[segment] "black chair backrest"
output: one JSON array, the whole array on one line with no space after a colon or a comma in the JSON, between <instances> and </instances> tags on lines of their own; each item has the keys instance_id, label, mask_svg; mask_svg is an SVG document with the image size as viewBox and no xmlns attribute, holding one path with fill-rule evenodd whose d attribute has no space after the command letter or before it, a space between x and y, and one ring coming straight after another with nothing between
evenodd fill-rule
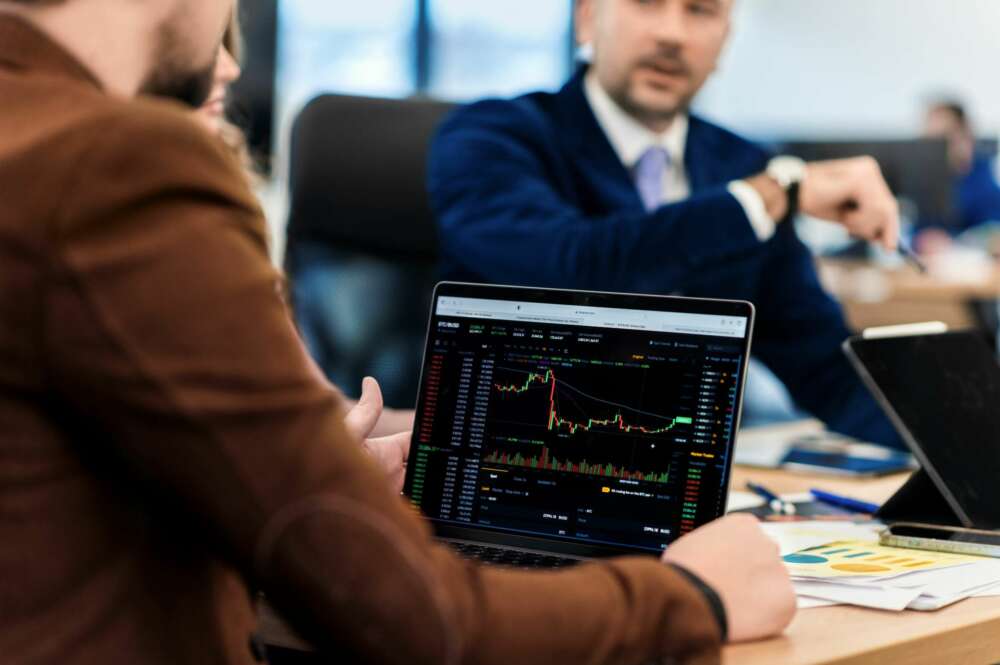
<instances>
[{"instance_id":1,"label":"black chair backrest","mask_svg":"<svg viewBox=\"0 0 1000 665\"><path fill-rule=\"evenodd\" d=\"M437 230L426 191L426 163L430 142L437 127L454 105L425 99L382 99L324 94L311 101L296 119L291 141L289 244L301 238L330 244L340 249L372 254L433 260L437 253Z\"/></svg>"}]
</instances>

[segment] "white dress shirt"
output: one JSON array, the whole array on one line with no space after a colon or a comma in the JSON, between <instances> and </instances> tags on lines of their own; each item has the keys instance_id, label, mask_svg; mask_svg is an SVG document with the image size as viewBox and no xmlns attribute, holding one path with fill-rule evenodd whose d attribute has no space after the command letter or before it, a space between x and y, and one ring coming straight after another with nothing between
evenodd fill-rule
<instances>
[{"instance_id":1,"label":"white dress shirt","mask_svg":"<svg viewBox=\"0 0 1000 665\"><path fill-rule=\"evenodd\" d=\"M618 105L603 88L597 79L595 72L591 70L585 77L584 90L587 100L607 138L624 166L631 171L644 153L650 148L657 147L665 149L670 159L670 167L665 171L662 192L664 205L681 201L690 196L690 185L685 166L685 154L689 123L688 114L678 114L665 132L656 134L638 122ZM773 236L777 224L768 214L763 199L753 187L742 179L728 184L729 193L740 203L756 235L763 241Z\"/></svg>"}]
</instances>

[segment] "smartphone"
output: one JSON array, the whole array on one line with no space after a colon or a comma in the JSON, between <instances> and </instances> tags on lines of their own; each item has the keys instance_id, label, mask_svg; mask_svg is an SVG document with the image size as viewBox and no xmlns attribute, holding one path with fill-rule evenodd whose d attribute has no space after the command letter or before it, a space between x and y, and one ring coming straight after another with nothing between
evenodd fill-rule
<instances>
[{"instance_id":1,"label":"smartphone","mask_svg":"<svg viewBox=\"0 0 1000 665\"><path fill-rule=\"evenodd\" d=\"M898 522L880 531L880 545L962 554L1000 558L1000 531L993 531L925 524L910 522Z\"/></svg>"}]
</instances>

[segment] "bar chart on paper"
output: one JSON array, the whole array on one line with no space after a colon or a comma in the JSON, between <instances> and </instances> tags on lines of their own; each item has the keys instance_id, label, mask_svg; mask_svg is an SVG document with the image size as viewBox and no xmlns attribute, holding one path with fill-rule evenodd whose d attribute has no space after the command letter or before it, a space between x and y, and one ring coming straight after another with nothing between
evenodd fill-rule
<instances>
[{"instance_id":1,"label":"bar chart on paper","mask_svg":"<svg viewBox=\"0 0 1000 665\"><path fill-rule=\"evenodd\" d=\"M873 543L857 541L841 541L802 550L782 557L791 575L815 578L830 578L863 576L882 577L943 568L982 561L981 557L886 547Z\"/></svg>"}]
</instances>

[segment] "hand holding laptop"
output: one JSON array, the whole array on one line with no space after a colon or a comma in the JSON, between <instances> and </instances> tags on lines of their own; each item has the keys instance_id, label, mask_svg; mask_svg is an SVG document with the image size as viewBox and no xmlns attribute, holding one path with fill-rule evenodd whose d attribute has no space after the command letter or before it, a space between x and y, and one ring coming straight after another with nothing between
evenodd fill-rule
<instances>
[{"instance_id":1,"label":"hand holding laptop","mask_svg":"<svg viewBox=\"0 0 1000 665\"><path fill-rule=\"evenodd\" d=\"M402 491L405 475L405 466L409 452L411 437L411 430L403 431L386 436L374 437L383 414L383 400L379 385L374 378L368 377L363 380L361 397L345 415L344 421L347 428L356 438L361 440L363 446L385 473L394 494Z\"/></svg>"}]
</instances>

